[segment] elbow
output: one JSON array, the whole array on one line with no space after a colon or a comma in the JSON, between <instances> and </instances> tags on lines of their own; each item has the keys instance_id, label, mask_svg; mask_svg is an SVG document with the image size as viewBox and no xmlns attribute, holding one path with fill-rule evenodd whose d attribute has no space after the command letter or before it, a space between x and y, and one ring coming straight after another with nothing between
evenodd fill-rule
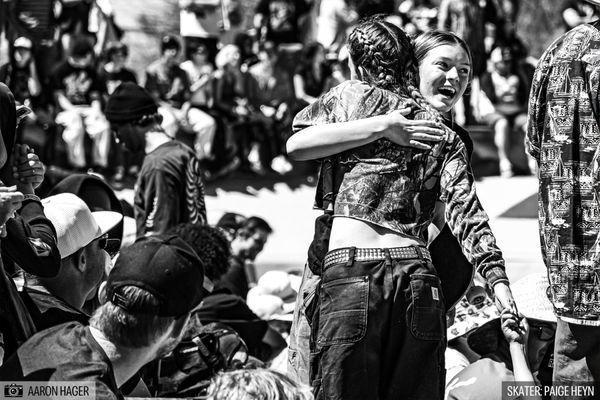
<instances>
[{"instance_id":1,"label":"elbow","mask_svg":"<svg viewBox=\"0 0 600 400\"><path fill-rule=\"evenodd\" d=\"M300 144L298 140L296 134L288 140L286 144L286 151L289 157L297 161L305 161L310 159Z\"/></svg>"}]
</instances>

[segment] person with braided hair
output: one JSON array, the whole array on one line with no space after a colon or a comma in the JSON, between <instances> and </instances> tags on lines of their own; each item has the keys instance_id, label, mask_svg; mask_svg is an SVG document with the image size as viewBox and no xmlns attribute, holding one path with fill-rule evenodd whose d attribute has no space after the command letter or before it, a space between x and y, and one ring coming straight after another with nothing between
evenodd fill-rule
<instances>
[{"instance_id":1,"label":"person with braided hair","mask_svg":"<svg viewBox=\"0 0 600 400\"><path fill-rule=\"evenodd\" d=\"M330 236L318 243L319 251L328 250L322 262L309 251L309 269L320 277L315 304L307 314L312 323L310 377L317 399L443 399L444 377L443 354L445 344L445 294L426 247L428 227L433 221L438 200L445 204L445 217L465 256L493 287L501 308L516 310L504 268L504 261L475 192L466 147L458 135L443 125L442 115L436 108L452 108L455 95L465 89L439 90L425 98L419 91L419 67L412 44L403 31L378 17L359 23L349 37L351 80L336 87L298 114L294 122L295 135L287 142L288 155L297 159L321 159L322 164L317 191L316 206L332 216ZM434 75L432 71L424 77L431 80Z\"/></svg>"}]
</instances>

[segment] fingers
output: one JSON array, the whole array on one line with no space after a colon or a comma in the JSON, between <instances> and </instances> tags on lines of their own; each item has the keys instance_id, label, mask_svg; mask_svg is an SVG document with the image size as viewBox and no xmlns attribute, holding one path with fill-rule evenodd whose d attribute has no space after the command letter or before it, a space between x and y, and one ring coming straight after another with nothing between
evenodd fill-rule
<instances>
[{"instance_id":1,"label":"fingers","mask_svg":"<svg viewBox=\"0 0 600 400\"><path fill-rule=\"evenodd\" d=\"M410 136L413 140L426 141L435 142L439 142L443 140L445 138L442 136L438 136L433 134L423 133L411 133Z\"/></svg>"},{"instance_id":2,"label":"fingers","mask_svg":"<svg viewBox=\"0 0 600 400\"><path fill-rule=\"evenodd\" d=\"M424 143L420 142L416 140L410 140L409 142L409 146L412 147L425 150L430 150L431 148L432 147Z\"/></svg>"},{"instance_id":3,"label":"fingers","mask_svg":"<svg viewBox=\"0 0 600 400\"><path fill-rule=\"evenodd\" d=\"M4 186L0 186L0 199L3 194L3 193L7 193L16 192L16 186L9 186L11 187Z\"/></svg>"},{"instance_id":4,"label":"fingers","mask_svg":"<svg viewBox=\"0 0 600 400\"><path fill-rule=\"evenodd\" d=\"M438 122L434 120L420 120L416 119L418 120L407 120L405 123L406 126L416 126L431 127L436 128L443 131L445 130L445 125L442 123Z\"/></svg>"}]
</instances>

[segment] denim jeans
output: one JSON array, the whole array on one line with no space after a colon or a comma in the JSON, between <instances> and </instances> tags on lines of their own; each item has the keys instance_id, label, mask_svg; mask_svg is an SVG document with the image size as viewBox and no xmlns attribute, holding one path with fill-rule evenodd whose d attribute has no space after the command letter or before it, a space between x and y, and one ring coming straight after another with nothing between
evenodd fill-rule
<instances>
[{"instance_id":1,"label":"denim jeans","mask_svg":"<svg viewBox=\"0 0 600 400\"><path fill-rule=\"evenodd\" d=\"M312 319L312 314L317 297L316 293L320 280L320 276L316 275L306 266L298 293L290 335L288 354L288 358L287 373L298 382L308 385L310 384L309 370L310 340L311 328L309 322L309 315Z\"/></svg>"},{"instance_id":2,"label":"denim jeans","mask_svg":"<svg viewBox=\"0 0 600 400\"><path fill-rule=\"evenodd\" d=\"M554 358L553 381L554 385L567 385L581 383L592 383L596 384L595 391L596 394L600 393L600 327L578 325L566 322L558 318L555 338L554 351ZM573 399L590 399L593 397L573 397Z\"/></svg>"},{"instance_id":3,"label":"denim jeans","mask_svg":"<svg viewBox=\"0 0 600 400\"><path fill-rule=\"evenodd\" d=\"M437 274L431 262L423 258L407 259L392 259L386 248L387 258L381 261L354 261L352 248L349 262L330 265L324 269L318 292L318 309L312 321L310 373L316 399L350 400L381 399L421 399L434 400L443 398L444 386L445 313L443 296Z\"/></svg>"}]
</instances>

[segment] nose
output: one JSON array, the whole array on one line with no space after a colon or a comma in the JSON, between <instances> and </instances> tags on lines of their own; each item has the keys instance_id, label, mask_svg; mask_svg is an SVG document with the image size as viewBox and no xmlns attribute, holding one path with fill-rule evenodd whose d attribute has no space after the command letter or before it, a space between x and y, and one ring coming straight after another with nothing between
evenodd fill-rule
<instances>
[{"instance_id":1,"label":"nose","mask_svg":"<svg viewBox=\"0 0 600 400\"><path fill-rule=\"evenodd\" d=\"M459 79L459 75L458 71L456 67L452 67L446 74L446 77L448 81L458 81Z\"/></svg>"}]
</instances>

